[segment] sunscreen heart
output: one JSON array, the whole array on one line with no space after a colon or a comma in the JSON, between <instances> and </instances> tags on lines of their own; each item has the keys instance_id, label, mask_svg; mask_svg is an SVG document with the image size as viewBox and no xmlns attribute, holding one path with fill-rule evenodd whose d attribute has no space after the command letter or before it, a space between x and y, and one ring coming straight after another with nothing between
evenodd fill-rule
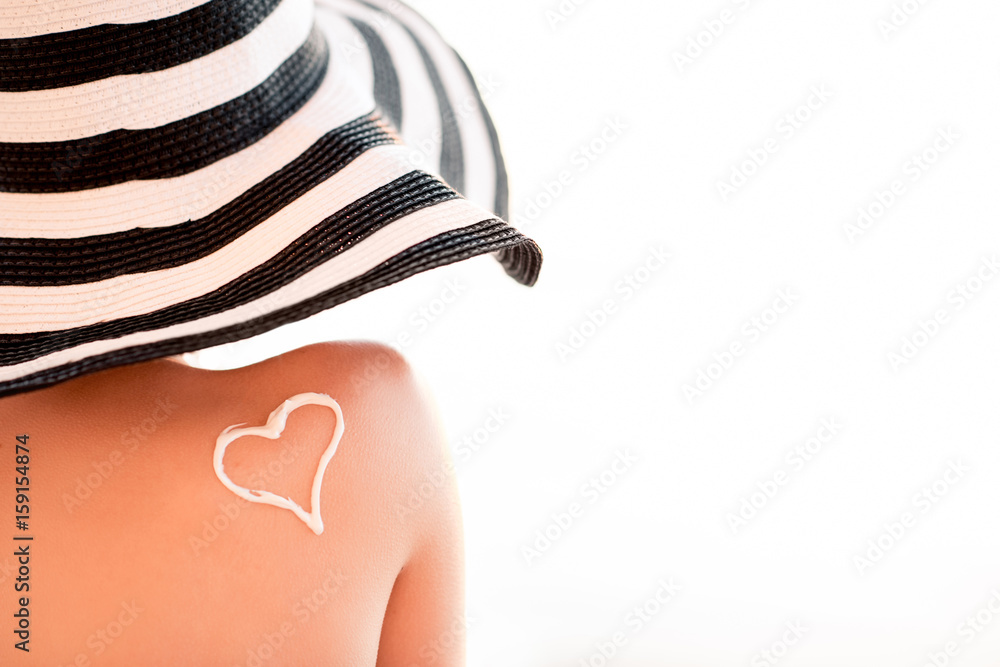
<instances>
[{"instance_id":1,"label":"sunscreen heart","mask_svg":"<svg viewBox=\"0 0 1000 667\"><path fill-rule=\"evenodd\" d=\"M318 535L322 534L324 527L320 511L320 492L325 471L336 450L344 432L344 418L339 404L327 394L317 393L302 393L287 399L270 414L265 425L240 428L244 423L232 425L223 430L218 437L214 453L214 467L219 480L235 494L252 502L268 504L291 511ZM333 436L319 462L311 489L311 511L307 512L290 498L280 496L265 490L250 490L235 484L224 471L223 459L228 445L240 437L251 435L261 436L274 440L278 438L284 430L288 415L297 408L308 404L323 405L333 409L337 419Z\"/></svg>"}]
</instances>

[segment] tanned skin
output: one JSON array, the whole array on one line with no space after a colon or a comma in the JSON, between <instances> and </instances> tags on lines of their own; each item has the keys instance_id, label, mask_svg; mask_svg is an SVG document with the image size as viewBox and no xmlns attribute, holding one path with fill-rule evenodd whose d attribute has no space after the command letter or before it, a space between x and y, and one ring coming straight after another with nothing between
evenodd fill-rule
<instances>
[{"instance_id":1,"label":"tanned skin","mask_svg":"<svg viewBox=\"0 0 1000 667\"><path fill-rule=\"evenodd\" d=\"M193 368L170 358L113 368L30 393L0 399L0 665L170 665L458 666L464 664L464 589L461 515L449 454L433 403L403 358L390 348L370 343L324 343L307 346L250 366L223 372ZM260 425L286 399L305 391L330 394L342 407L346 430L322 482L321 510L326 530L318 536L288 510L241 500L220 483L211 463L218 433L231 424ZM329 408L309 404L292 412L279 441L248 435L229 445L224 468L235 483L290 497L307 510L317 462L333 434L335 415ZM15 528L16 435L28 434L30 493L28 531ZM20 597L28 598L30 632L29 653L15 648ZM15 548L30 544L28 591L15 591L19 566ZM14 536L32 536L34 540L14 542Z\"/></svg>"}]
</instances>

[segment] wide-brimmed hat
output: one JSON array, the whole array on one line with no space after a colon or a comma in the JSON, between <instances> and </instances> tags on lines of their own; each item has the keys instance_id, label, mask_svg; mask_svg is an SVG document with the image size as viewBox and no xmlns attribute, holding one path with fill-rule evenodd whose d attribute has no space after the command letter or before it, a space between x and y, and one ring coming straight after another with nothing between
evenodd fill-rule
<instances>
[{"instance_id":1,"label":"wide-brimmed hat","mask_svg":"<svg viewBox=\"0 0 1000 667\"><path fill-rule=\"evenodd\" d=\"M417 273L482 253L493 253L508 274L523 285L534 285L542 261L539 248L507 223L507 178L496 132L475 81L461 58L417 12L394 0L154 0L5 0L0 6L0 396L36 389L95 371L240 340L301 319Z\"/></svg>"}]
</instances>

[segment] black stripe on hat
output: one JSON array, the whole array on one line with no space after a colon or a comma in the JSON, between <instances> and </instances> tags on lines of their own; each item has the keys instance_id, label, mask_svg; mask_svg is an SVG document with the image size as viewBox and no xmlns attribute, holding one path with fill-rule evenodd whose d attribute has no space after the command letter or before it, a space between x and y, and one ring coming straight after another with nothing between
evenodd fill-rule
<instances>
[{"instance_id":1,"label":"black stripe on hat","mask_svg":"<svg viewBox=\"0 0 1000 667\"><path fill-rule=\"evenodd\" d=\"M528 287L533 286L537 281L540 272L543 256L540 249L534 241L529 239L517 244L511 244L497 251L495 255L507 274L518 282Z\"/></svg>"},{"instance_id":2,"label":"black stripe on hat","mask_svg":"<svg viewBox=\"0 0 1000 667\"><path fill-rule=\"evenodd\" d=\"M366 0L358 0L358 3L390 18L405 30L418 48L434 90L439 105L441 129L441 143L440 172L445 181L464 195L465 175L464 154L458 120L452 106L438 69L432 57L422 41L406 23L384 9ZM433 26L428 26L437 34Z\"/></svg>"},{"instance_id":3,"label":"black stripe on hat","mask_svg":"<svg viewBox=\"0 0 1000 667\"><path fill-rule=\"evenodd\" d=\"M264 137L305 104L320 85L328 68L329 50L323 35L315 25L309 39L265 81L242 96L187 118L156 128L140 130L118 130L78 140L30 143L0 143L0 191L41 193L74 191L106 186L128 181L175 177L197 170L239 151Z\"/></svg>"},{"instance_id":4,"label":"black stripe on hat","mask_svg":"<svg viewBox=\"0 0 1000 667\"><path fill-rule=\"evenodd\" d=\"M441 140L440 172L445 181L460 192L464 192L465 182L463 146L458 121L436 65L425 46L407 25L400 23L410 36L418 48L434 90L439 109L442 135Z\"/></svg>"},{"instance_id":5,"label":"black stripe on hat","mask_svg":"<svg viewBox=\"0 0 1000 667\"><path fill-rule=\"evenodd\" d=\"M159 71L194 60L239 40L249 34L280 4L280 0L213 0L207 3L171 17L132 24L105 24L71 31L24 38L0 40L0 92L19 92L73 86L114 76Z\"/></svg>"},{"instance_id":6,"label":"black stripe on hat","mask_svg":"<svg viewBox=\"0 0 1000 667\"><path fill-rule=\"evenodd\" d=\"M241 340L264 333L285 324L298 321L377 289L396 283L418 273L484 253L498 252L507 247L523 245L528 241L520 233L498 220L492 219L441 234L411 247L363 275L304 301L263 315L252 320L211 331L111 351L0 383L0 397L16 393L43 388L84 374L115 366L140 362Z\"/></svg>"},{"instance_id":7,"label":"black stripe on hat","mask_svg":"<svg viewBox=\"0 0 1000 667\"><path fill-rule=\"evenodd\" d=\"M235 240L335 174L368 149L378 145L394 143L396 137L387 131L384 121L372 113L327 133L292 162L255 185L232 201L201 219L164 227L131 229L126 231L75 238L0 238L0 285L27 286L46 286L80 284L108 279L119 275L167 269L189 263L214 252Z\"/></svg>"},{"instance_id":8,"label":"black stripe on hat","mask_svg":"<svg viewBox=\"0 0 1000 667\"><path fill-rule=\"evenodd\" d=\"M450 164L446 159L446 146L456 146L461 150L461 139L458 133L456 120L436 68L422 43L411 29L397 15L388 13L381 7L367 0L357 0L358 3L389 17L406 30L420 49L436 92L443 117L442 171ZM526 286L534 285L539 275L543 257L540 248L528 238L522 243L510 244L494 254L509 275ZM508 213L509 200L506 171L505 167L497 170L498 179L495 203L498 215ZM493 123L480 98L481 108L487 121L487 126L492 138L495 134ZM419 14L411 9L412 15L440 37L436 29ZM498 141L496 139L494 156L498 161L502 161ZM445 109L451 111L450 115L453 125L444 122ZM461 193L463 187L455 186ZM478 91L473 82L473 86L478 96ZM442 98L446 106L442 105Z\"/></svg>"},{"instance_id":9,"label":"black stripe on hat","mask_svg":"<svg viewBox=\"0 0 1000 667\"><path fill-rule=\"evenodd\" d=\"M496 182L495 191L494 211L501 219L509 220L509 190L507 170L501 149L497 131L469 67L458 53L452 49L458 61L464 70L478 101L480 112L490 137L495 163ZM543 255L537 245L532 242L508 246L498 251L495 256L509 275L527 286L534 285L539 274Z\"/></svg>"},{"instance_id":10,"label":"black stripe on hat","mask_svg":"<svg viewBox=\"0 0 1000 667\"><path fill-rule=\"evenodd\" d=\"M399 79L391 56L383 41L372 27L365 22L354 18L349 19L365 40L372 61L374 84L374 95L376 103L385 113L398 132L402 126L402 105Z\"/></svg>"},{"instance_id":11,"label":"black stripe on hat","mask_svg":"<svg viewBox=\"0 0 1000 667\"><path fill-rule=\"evenodd\" d=\"M85 343L118 337L139 331L147 331L197 319L256 300L305 274L395 220L426 207L458 197L457 193L429 174L413 171L374 191L327 217L268 260L210 293L153 312L93 324L73 329L20 334L0 334L0 365L10 365L28 361L43 355Z\"/></svg>"},{"instance_id":12,"label":"black stripe on hat","mask_svg":"<svg viewBox=\"0 0 1000 667\"><path fill-rule=\"evenodd\" d=\"M497 131L476 83L475 79L467 64L453 48L453 53L460 64L477 99L480 113L490 138L495 167L496 180L495 187L494 213L504 220L509 220L509 190L507 170L501 149Z\"/></svg>"},{"instance_id":13,"label":"black stripe on hat","mask_svg":"<svg viewBox=\"0 0 1000 667\"><path fill-rule=\"evenodd\" d=\"M442 112L443 139L442 144L442 171L449 164L445 154L447 145L457 145L461 151L461 139L457 129L457 123L435 66L424 46L411 29L395 13L391 14L368 0L357 0L358 3L391 18L407 31L419 48L432 79ZM539 275L542 261L541 249L529 239L522 243L511 244L495 252L496 258L504 268L507 274L526 286L534 285ZM506 170L500 150L495 128L473 80L471 84L479 100L480 105L493 146L497 169L497 184L494 203L495 211L500 217L505 219L509 212L509 196ZM415 18L420 21L440 37L436 29L415 11L410 10ZM449 123L444 122L445 108L454 125L450 125L454 130L449 140ZM468 76L468 68L459 56L458 60L466 70ZM461 193L463 187L455 186ZM447 106L442 105L442 98Z\"/></svg>"}]
</instances>

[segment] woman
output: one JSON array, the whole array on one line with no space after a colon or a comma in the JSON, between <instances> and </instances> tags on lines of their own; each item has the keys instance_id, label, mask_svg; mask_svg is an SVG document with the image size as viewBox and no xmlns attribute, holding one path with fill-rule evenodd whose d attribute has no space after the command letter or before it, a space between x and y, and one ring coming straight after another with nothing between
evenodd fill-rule
<instances>
[{"instance_id":1,"label":"woman","mask_svg":"<svg viewBox=\"0 0 1000 667\"><path fill-rule=\"evenodd\" d=\"M315 8L308 0L65 0L44 5L20 0L0 8L0 467L4 467L0 524L9 528L0 562L0 616L6 619L0 665L463 665L464 629L461 522L451 465L433 405L405 360L388 347L369 343L317 343L244 368L211 372L184 365L182 353L254 336L431 268L489 251L522 284L533 285L542 259L538 247L506 224L506 176L492 125L465 65L420 17L399 2L329 2Z\"/></svg>"}]
</instances>

